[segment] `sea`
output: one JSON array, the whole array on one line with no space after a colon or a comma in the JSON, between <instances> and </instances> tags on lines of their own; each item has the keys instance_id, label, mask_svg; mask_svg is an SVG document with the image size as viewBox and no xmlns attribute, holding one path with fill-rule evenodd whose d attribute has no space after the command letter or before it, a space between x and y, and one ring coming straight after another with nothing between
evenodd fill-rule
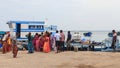
<instances>
[{"instance_id":1,"label":"sea","mask_svg":"<svg viewBox=\"0 0 120 68\"><path fill-rule=\"evenodd\" d=\"M101 42L105 40L105 39L110 38L108 35L108 33L112 32L110 31L70 31L72 35L72 39L75 32L77 32L81 35L79 36L92 40L90 41ZM83 36L85 35L83 34L88 32L92 32L92 33L91 37L89 37ZM67 39L67 32L69 31L64 31L64 33ZM117 39L120 40L120 37L118 35Z\"/></svg>"}]
</instances>

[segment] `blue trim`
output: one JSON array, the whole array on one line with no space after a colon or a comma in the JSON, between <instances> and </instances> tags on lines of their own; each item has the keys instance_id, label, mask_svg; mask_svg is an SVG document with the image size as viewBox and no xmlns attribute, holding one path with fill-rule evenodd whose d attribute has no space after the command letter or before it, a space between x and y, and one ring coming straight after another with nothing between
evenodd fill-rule
<instances>
[{"instance_id":1,"label":"blue trim","mask_svg":"<svg viewBox=\"0 0 120 68\"><path fill-rule=\"evenodd\" d=\"M43 29L37 28L38 29L34 28L30 28L26 30L44 30L44 27ZM20 30L24 30L26 29L22 29Z\"/></svg>"},{"instance_id":2,"label":"blue trim","mask_svg":"<svg viewBox=\"0 0 120 68\"><path fill-rule=\"evenodd\" d=\"M18 41L27 40L29 39L26 38L17 38Z\"/></svg>"},{"instance_id":3,"label":"blue trim","mask_svg":"<svg viewBox=\"0 0 120 68\"><path fill-rule=\"evenodd\" d=\"M43 21L10 21L8 22L7 23L7 24L11 23L15 23L24 24L45 24L45 22Z\"/></svg>"},{"instance_id":4,"label":"blue trim","mask_svg":"<svg viewBox=\"0 0 120 68\"><path fill-rule=\"evenodd\" d=\"M43 30L37 29L21 29L21 32L44 32L44 28ZM16 32L16 29L12 30L15 32Z\"/></svg>"},{"instance_id":5,"label":"blue trim","mask_svg":"<svg viewBox=\"0 0 120 68\"><path fill-rule=\"evenodd\" d=\"M45 29L39 29L41 28L36 29L33 28L29 29L26 30L43 30ZM24 30L26 29L22 29L20 30Z\"/></svg>"}]
</instances>

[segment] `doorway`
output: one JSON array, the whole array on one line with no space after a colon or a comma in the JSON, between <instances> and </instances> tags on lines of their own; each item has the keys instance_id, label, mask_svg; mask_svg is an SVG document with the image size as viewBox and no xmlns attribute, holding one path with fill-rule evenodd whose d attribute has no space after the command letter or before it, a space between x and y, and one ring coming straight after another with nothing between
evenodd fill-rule
<instances>
[{"instance_id":1,"label":"doorway","mask_svg":"<svg viewBox=\"0 0 120 68\"><path fill-rule=\"evenodd\" d=\"M20 38L21 34L21 24L20 23L16 23L16 38Z\"/></svg>"}]
</instances>

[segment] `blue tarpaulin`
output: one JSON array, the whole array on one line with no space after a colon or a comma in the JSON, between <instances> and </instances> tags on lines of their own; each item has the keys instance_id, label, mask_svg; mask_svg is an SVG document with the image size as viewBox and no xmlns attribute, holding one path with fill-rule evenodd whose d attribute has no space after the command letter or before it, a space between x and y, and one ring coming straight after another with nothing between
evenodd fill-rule
<instances>
[{"instance_id":1,"label":"blue tarpaulin","mask_svg":"<svg viewBox=\"0 0 120 68\"><path fill-rule=\"evenodd\" d=\"M86 36L90 37L92 34L92 32L88 32L83 34L85 36Z\"/></svg>"},{"instance_id":2,"label":"blue tarpaulin","mask_svg":"<svg viewBox=\"0 0 120 68\"><path fill-rule=\"evenodd\" d=\"M7 32L2 31L0 31L0 35L3 35Z\"/></svg>"}]
</instances>

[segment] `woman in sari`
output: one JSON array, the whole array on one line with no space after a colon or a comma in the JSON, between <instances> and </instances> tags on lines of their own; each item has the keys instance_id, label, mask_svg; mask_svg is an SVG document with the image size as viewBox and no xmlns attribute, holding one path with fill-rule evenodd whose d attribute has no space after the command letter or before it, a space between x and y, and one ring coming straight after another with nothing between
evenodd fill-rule
<instances>
[{"instance_id":1,"label":"woman in sari","mask_svg":"<svg viewBox=\"0 0 120 68\"><path fill-rule=\"evenodd\" d=\"M33 36L32 38L31 33L29 33L27 37L28 37L28 53L33 53L34 51L34 47L32 42L33 40Z\"/></svg>"},{"instance_id":2,"label":"woman in sari","mask_svg":"<svg viewBox=\"0 0 120 68\"><path fill-rule=\"evenodd\" d=\"M42 34L40 37L40 44L39 42L40 46L40 51L43 51L44 42L44 38Z\"/></svg>"},{"instance_id":3,"label":"woman in sari","mask_svg":"<svg viewBox=\"0 0 120 68\"><path fill-rule=\"evenodd\" d=\"M38 35L38 37L36 39L36 47L35 47L37 52L41 51L40 50L40 36L42 35Z\"/></svg>"},{"instance_id":4,"label":"woman in sari","mask_svg":"<svg viewBox=\"0 0 120 68\"><path fill-rule=\"evenodd\" d=\"M19 35L19 33L17 33L17 35L11 38L12 45L10 46L12 46L13 58L16 58L17 56L18 51L17 42L17 38Z\"/></svg>"},{"instance_id":5,"label":"woman in sari","mask_svg":"<svg viewBox=\"0 0 120 68\"><path fill-rule=\"evenodd\" d=\"M7 44L6 41L3 41L2 52L4 55L7 51L7 46L6 48Z\"/></svg>"},{"instance_id":6,"label":"woman in sari","mask_svg":"<svg viewBox=\"0 0 120 68\"><path fill-rule=\"evenodd\" d=\"M43 52L47 53L50 52L50 42L49 33L47 32L45 32L44 37L44 41Z\"/></svg>"},{"instance_id":7,"label":"woman in sari","mask_svg":"<svg viewBox=\"0 0 120 68\"><path fill-rule=\"evenodd\" d=\"M32 41L34 48L35 52L36 50L36 41L38 37L38 33L36 33Z\"/></svg>"},{"instance_id":8,"label":"woman in sari","mask_svg":"<svg viewBox=\"0 0 120 68\"><path fill-rule=\"evenodd\" d=\"M2 40L3 41L2 52L4 55L7 51L7 40L8 34L5 34Z\"/></svg>"},{"instance_id":9,"label":"woman in sari","mask_svg":"<svg viewBox=\"0 0 120 68\"><path fill-rule=\"evenodd\" d=\"M18 49L15 38L13 41L13 58L16 58L18 51Z\"/></svg>"}]
</instances>

